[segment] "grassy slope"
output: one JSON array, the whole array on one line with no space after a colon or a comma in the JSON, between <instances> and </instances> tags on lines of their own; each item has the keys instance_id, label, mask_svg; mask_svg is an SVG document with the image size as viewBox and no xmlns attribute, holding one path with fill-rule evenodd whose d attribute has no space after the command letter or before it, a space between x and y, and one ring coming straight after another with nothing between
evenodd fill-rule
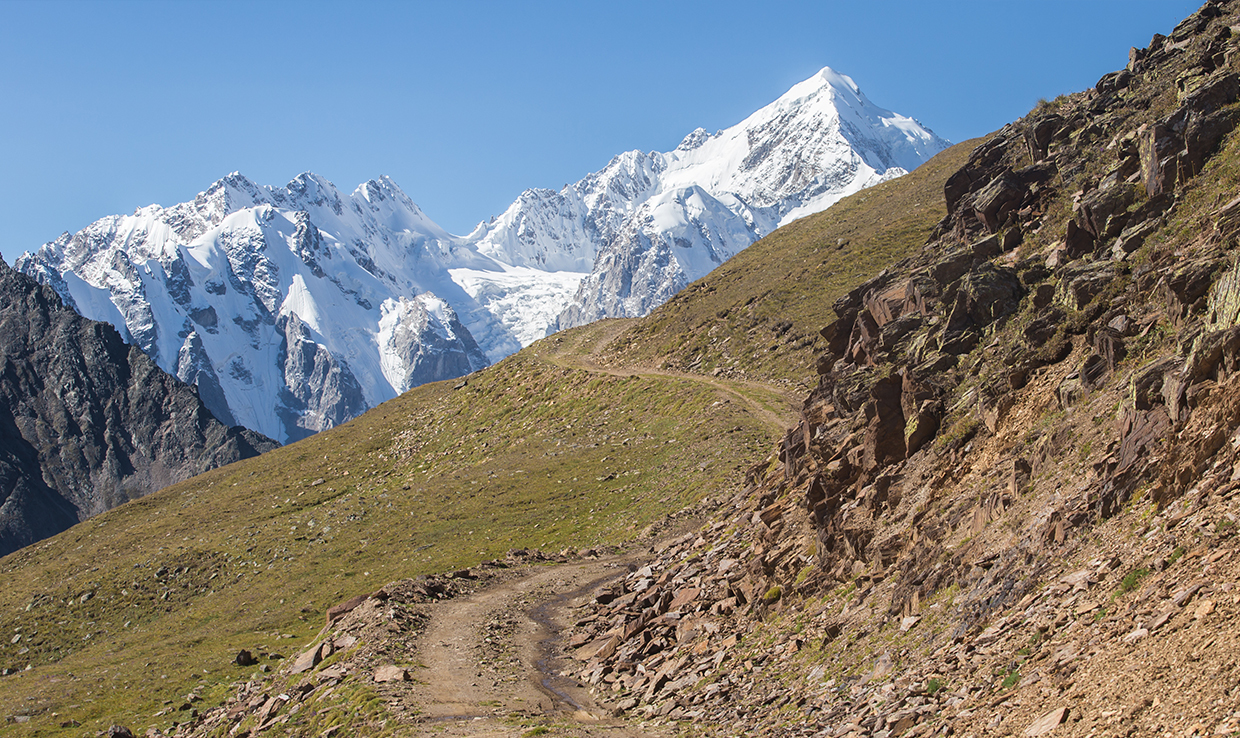
<instances>
[{"instance_id":1,"label":"grassy slope","mask_svg":"<svg viewBox=\"0 0 1240 738\"><path fill-rule=\"evenodd\" d=\"M782 395L731 378L770 378L790 385L812 376L816 330L831 319L831 301L887 264L918 249L942 214L942 182L961 164L976 141L955 146L912 174L851 197L823 213L776 231L643 321L608 321L557 335L469 378L468 386L455 391L453 381L420 387L344 426L257 458L206 474L108 513L0 561L0 633L23 635L0 640L0 667L35 669L0 680L0 716L33 715L15 734L50 735L66 720L82 722L65 734L97 731L118 720L140 731L151 725L167 727L176 714L153 717L155 712L179 706L192 689L217 704L231 683L251 673L230 663L239 648L293 654L317 633L326 607L397 578L470 566L519 547L582 547L632 540L649 523L739 482L744 469L765 455L775 432L770 417L788 410ZM681 367L697 372L726 366L719 379L630 374L639 366ZM608 370L592 371L582 357L610 341ZM794 324L778 341L768 327L786 319Z\"/></svg>"},{"instance_id":2,"label":"grassy slope","mask_svg":"<svg viewBox=\"0 0 1240 738\"><path fill-rule=\"evenodd\" d=\"M35 716L19 734L52 734L60 722L75 719L93 731L119 720L136 729L168 725L173 716L151 719L170 699L178 707L191 689L220 700L226 685L252 672L230 664L239 648L293 654L319 630L327 607L398 578L471 566L521 547L563 548L617 543L634 538L650 522L737 482L746 460L761 455L777 430L755 419L747 403L702 381L656 376L616 376L563 367L553 338L474 376L458 391L451 382L420 387L341 427L255 459L206 474L100 516L0 561L1 665L36 669L0 680L0 714ZM778 410L784 401L772 392L763 400Z\"/></svg>"},{"instance_id":3,"label":"grassy slope","mask_svg":"<svg viewBox=\"0 0 1240 738\"><path fill-rule=\"evenodd\" d=\"M825 211L790 224L738 254L708 276L697 281L618 338L608 349L611 360L622 363L646 362L705 374L718 369L727 376L746 376L795 384L807 392L816 382L814 363L819 353L819 329L836 318L830 307L834 300L889 265L921 249L937 222L944 217L943 182L961 167L982 138L955 145L910 174L852 195ZM781 334L776 329L789 321L792 325Z\"/></svg>"}]
</instances>

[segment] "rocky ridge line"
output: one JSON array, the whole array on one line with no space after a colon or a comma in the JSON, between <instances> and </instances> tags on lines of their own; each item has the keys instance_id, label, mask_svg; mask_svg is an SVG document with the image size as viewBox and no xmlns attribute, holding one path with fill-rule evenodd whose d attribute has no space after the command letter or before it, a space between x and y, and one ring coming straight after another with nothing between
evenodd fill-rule
<instances>
[{"instance_id":1,"label":"rocky ridge line","mask_svg":"<svg viewBox=\"0 0 1240 738\"><path fill-rule=\"evenodd\" d=\"M83 318L63 305L54 291L0 262L0 440L0 556L66 529L88 517L191 476L275 448L278 444L246 429L226 427L211 415L194 389L162 371L139 349L125 344L112 326Z\"/></svg>"}]
</instances>

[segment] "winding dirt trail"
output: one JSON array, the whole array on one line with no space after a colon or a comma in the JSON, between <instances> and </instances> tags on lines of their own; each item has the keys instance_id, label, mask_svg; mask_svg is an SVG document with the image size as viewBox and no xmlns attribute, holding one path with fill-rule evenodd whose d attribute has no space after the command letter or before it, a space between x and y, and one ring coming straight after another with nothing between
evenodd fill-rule
<instances>
[{"instance_id":1,"label":"winding dirt trail","mask_svg":"<svg viewBox=\"0 0 1240 738\"><path fill-rule=\"evenodd\" d=\"M599 585L626 573L626 557L534 567L509 580L498 582L471 595L436 604L430 621L419 638L421 666L413 670L405 705L415 715L412 735L517 737L540 725L554 727L554 734L588 738L598 736L633 737L666 735L646 726L638 727L611 716L594 702L588 689L560 676L555 645L571 608L583 602Z\"/></svg>"},{"instance_id":2,"label":"winding dirt trail","mask_svg":"<svg viewBox=\"0 0 1240 738\"><path fill-rule=\"evenodd\" d=\"M597 330L596 334L575 343L566 350L536 351L535 355L563 367L616 376L659 376L686 380L710 386L747 405L759 419L775 432L782 434L797 422L798 395L789 389L754 380L720 379L704 375L670 370L643 364L613 367L602 364L599 360L605 347L629 326L629 320L609 320L592 324ZM771 401L763 402L750 394L767 396Z\"/></svg>"},{"instance_id":3,"label":"winding dirt trail","mask_svg":"<svg viewBox=\"0 0 1240 738\"><path fill-rule=\"evenodd\" d=\"M468 596L438 603L417 642L421 665L413 670L403 702L407 714L413 714L412 735L515 738L543 725L553 734L588 738L607 736L622 738L671 735L659 728L614 717L594 700L589 689L561 676L562 632L573 608L585 602L596 588L624 574L641 553L635 552L626 556L536 567L493 583ZM642 365L614 367L600 363L603 348L626 327L625 321L615 321L564 346L554 342L538 353L545 360L563 367L617 376L666 376L708 385L745 404L773 433L782 434L797 418L791 391L761 382L724 379Z\"/></svg>"}]
</instances>

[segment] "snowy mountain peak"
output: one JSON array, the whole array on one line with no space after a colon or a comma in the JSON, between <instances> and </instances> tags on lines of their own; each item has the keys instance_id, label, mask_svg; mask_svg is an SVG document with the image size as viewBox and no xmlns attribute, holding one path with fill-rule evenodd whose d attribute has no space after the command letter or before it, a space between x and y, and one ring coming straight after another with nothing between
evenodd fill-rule
<instances>
[{"instance_id":1,"label":"snowy mountain peak","mask_svg":"<svg viewBox=\"0 0 1240 738\"><path fill-rule=\"evenodd\" d=\"M233 212L270 201L268 190L254 183L239 172L235 171L215 182L203 192L198 195L194 202L195 209L211 223L216 224Z\"/></svg>"},{"instance_id":2,"label":"snowy mountain peak","mask_svg":"<svg viewBox=\"0 0 1240 738\"><path fill-rule=\"evenodd\" d=\"M826 66L738 124L711 135L699 128L688 135L672 153L613 159L608 167L577 184L605 184L604 195L593 201L583 197L588 212L579 217L586 224L602 215L611 228L596 228L596 265L554 327L564 328L601 318L643 315L673 293L774 228L823 209L847 195L915 168L949 144L913 120L872 104L852 79ZM645 165L640 178L624 167L640 161ZM626 192L622 203L609 195L618 188ZM617 227L612 216L625 212L625 224ZM688 199L679 194L694 187L699 189Z\"/></svg>"},{"instance_id":3,"label":"snowy mountain peak","mask_svg":"<svg viewBox=\"0 0 1240 738\"><path fill-rule=\"evenodd\" d=\"M677 147L676 151L690 151L697 148L707 141L711 135L704 129L699 127L685 137Z\"/></svg>"},{"instance_id":4,"label":"snowy mountain peak","mask_svg":"<svg viewBox=\"0 0 1240 738\"><path fill-rule=\"evenodd\" d=\"M193 384L214 414L283 441L291 441L343 422L417 384L454 377L482 368L489 360L459 316L469 315L499 350L513 351L517 341L453 282L442 259L452 251L451 239L386 178L369 182L348 199L326 178L306 171L281 187L260 187L236 172L218 181L187 204L141 208L134 215L108 217L19 259L18 268L53 287L84 315L111 323L166 370Z\"/></svg>"},{"instance_id":5,"label":"snowy mountain peak","mask_svg":"<svg viewBox=\"0 0 1240 738\"><path fill-rule=\"evenodd\" d=\"M851 77L840 73L828 66L825 66L809 78L795 85L779 98L780 101L799 99L813 95L822 90L829 89L841 94L845 94L864 101L864 96L859 87Z\"/></svg>"}]
</instances>

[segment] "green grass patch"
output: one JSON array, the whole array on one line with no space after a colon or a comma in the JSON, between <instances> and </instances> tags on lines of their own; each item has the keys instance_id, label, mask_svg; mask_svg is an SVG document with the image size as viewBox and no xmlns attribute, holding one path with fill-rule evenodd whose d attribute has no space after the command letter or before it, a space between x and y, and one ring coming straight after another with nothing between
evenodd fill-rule
<instances>
[{"instance_id":1,"label":"green grass patch","mask_svg":"<svg viewBox=\"0 0 1240 738\"><path fill-rule=\"evenodd\" d=\"M1130 572L1123 577L1116 593L1114 597L1120 597L1138 588L1140 583L1150 572L1148 568L1139 568Z\"/></svg>"},{"instance_id":2,"label":"green grass patch","mask_svg":"<svg viewBox=\"0 0 1240 738\"><path fill-rule=\"evenodd\" d=\"M1005 690L1010 689L1018 685L1021 678L1021 675L1018 669L1013 668L1008 670L1008 672L1001 684L1001 688Z\"/></svg>"}]
</instances>

